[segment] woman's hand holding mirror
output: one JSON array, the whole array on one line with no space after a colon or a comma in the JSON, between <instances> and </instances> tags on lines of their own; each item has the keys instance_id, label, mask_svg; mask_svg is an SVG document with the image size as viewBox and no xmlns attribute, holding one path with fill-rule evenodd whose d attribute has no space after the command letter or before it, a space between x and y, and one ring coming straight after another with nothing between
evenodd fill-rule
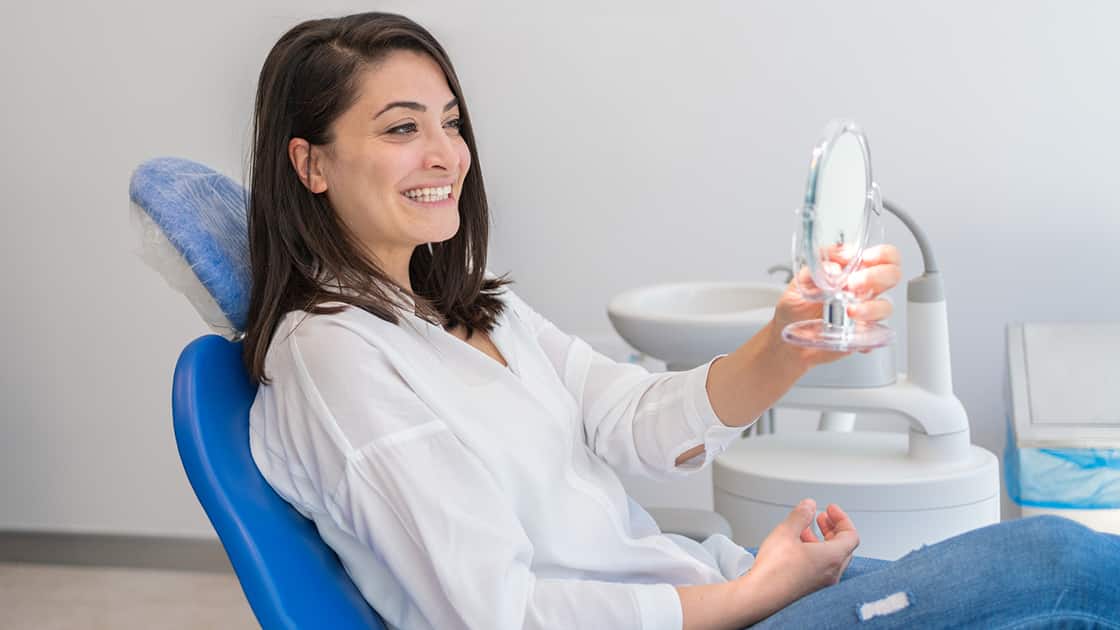
<instances>
[{"instance_id":1,"label":"woman's hand holding mirror","mask_svg":"<svg viewBox=\"0 0 1120 630\"><path fill-rule=\"evenodd\" d=\"M854 322L876 323L889 317L893 311L893 304L884 294L898 284L901 279L900 253L894 245L882 244L865 250L857 268L848 277L842 289L859 299L847 304L847 313ZM821 301L812 297L819 292L807 268L802 268L789 284L776 305L774 319L775 329L781 331L788 325L818 317L821 311ZM833 361L849 355L853 350L840 351L808 346L794 347L798 355L798 361L807 367ZM859 351L870 352L870 347ZM838 260L837 264L845 264L843 260Z\"/></svg>"},{"instance_id":2,"label":"woman's hand holding mirror","mask_svg":"<svg viewBox=\"0 0 1120 630\"><path fill-rule=\"evenodd\" d=\"M854 296L858 300L848 305L848 313L855 321L876 322L886 319L893 311L893 303L882 294L894 287L901 281L902 276L899 251L894 245L882 244L865 250L858 269L848 277L844 290Z\"/></svg>"}]
</instances>

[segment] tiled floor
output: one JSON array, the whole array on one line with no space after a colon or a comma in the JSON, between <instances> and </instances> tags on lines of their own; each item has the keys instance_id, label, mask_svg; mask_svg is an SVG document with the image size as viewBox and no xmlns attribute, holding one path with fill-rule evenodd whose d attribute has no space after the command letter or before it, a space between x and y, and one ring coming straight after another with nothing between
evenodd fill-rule
<instances>
[{"instance_id":1,"label":"tiled floor","mask_svg":"<svg viewBox=\"0 0 1120 630\"><path fill-rule=\"evenodd\" d=\"M184 572L159 570L0 563L0 628L7 630L36 630L77 629L118 630L161 629L174 630L259 628L234 575L229 573Z\"/></svg>"}]
</instances>

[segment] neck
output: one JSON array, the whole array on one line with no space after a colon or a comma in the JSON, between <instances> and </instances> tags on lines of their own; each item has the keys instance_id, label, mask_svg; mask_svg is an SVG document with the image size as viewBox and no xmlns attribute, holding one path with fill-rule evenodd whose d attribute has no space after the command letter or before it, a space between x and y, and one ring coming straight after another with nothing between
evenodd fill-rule
<instances>
[{"instance_id":1,"label":"neck","mask_svg":"<svg viewBox=\"0 0 1120 630\"><path fill-rule=\"evenodd\" d=\"M412 294L412 290L409 273L409 265L412 253L416 246L397 249L383 254L373 254L374 264L378 265L390 280L399 287Z\"/></svg>"},{"instance_id":2,"label":"neck","mask_svg":"<svg viewBox=\"0 0 1120 630\"><path fill-rule=\"evenodd\" d=\"M400 287L410 293L413 293L407 268L407 266L402 272L394 273L389 274L390 279Z\"/></svg>"}]
</instances>

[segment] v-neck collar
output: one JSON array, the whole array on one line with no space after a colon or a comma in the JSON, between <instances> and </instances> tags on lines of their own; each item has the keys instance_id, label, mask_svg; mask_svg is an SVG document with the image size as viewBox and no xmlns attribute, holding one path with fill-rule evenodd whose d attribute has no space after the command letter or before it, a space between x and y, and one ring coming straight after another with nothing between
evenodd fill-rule
<instances>
[{"instance_id":1,"label":"v-neck collar","mask_svg":"<svg viewBox=\"0 0 1120 630\"><path fill-rule=\"evenodd\" d=\"M520 380L521 374L517 352L516 344L510 343L507 335L508 317L508 304L495 321L495 324L489 338L506 362L505 367L495 359L466 341L454 335L439 325L433 324L413 314L413 318L421 323L428 332L435 328L435 333L429 333L449 340L445 345L461 347L475 357L474 361L483 361L493 367L487 369L496 368Z\"/></svg>"}]
</instances>

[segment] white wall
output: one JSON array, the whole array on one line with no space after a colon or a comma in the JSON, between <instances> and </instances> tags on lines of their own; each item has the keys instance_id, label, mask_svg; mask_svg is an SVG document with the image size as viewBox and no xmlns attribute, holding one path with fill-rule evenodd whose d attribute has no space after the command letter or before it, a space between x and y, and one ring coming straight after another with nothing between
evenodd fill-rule
<instances>
[{"instance_id":1,"label":"white wall","mask_svg":"<svg viewBox=\"0 0 1120 630\"><path fill-rule=\"evenodd\" d=\"M136 163L157 155L189 156L240 178L256 74L269 47L284 30L304 18L378 8L405 12L433 30L455 59L475 120L495 222L490 268L512 271L522 296L566 330L612 343L604 304L626 287L676 280L761 280L768 265L784 262L811 147L824 123L835 115L854 118L867 130L882 191L916 215L936 246L947 283L957 392L972 416L974 441L999 453L1003 443L1003 330L1007 321L1115 319L1120 311L1120 205L1114 191L1120 130L1120 59L1113 39L1120 5L1104 2L777 3L559 4L402 2L201 2L14 3L0 22L3 214L3 292L0 463L0 528L204 536L211 531L182 475L170 430L170 374L180 347L205 331L187 303L135 258L126 209L128 178ZM887 236L901 247L909 276L919 272L919 253L893 218Z\"/></svg>"}]
</instances>

